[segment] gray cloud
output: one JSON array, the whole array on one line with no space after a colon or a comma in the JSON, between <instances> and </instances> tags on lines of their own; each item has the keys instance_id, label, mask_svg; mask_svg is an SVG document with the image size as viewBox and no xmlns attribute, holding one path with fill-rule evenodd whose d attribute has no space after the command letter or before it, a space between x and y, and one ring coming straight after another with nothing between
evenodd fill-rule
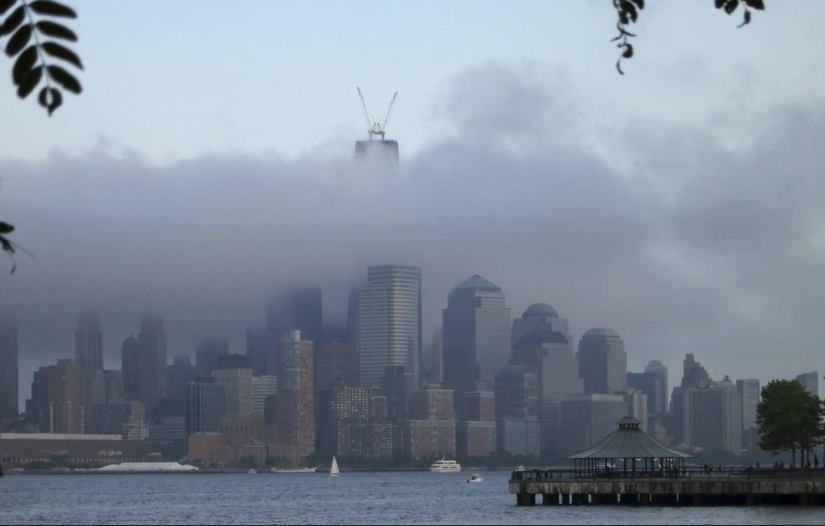
<instances>
[{"instance_id":1,"label":"gray cloud","mask_svg":"<svg viewBox=\"0 0 825 526\"><path fill-rule=\"evenodd\" d=\"M211 155L167 165L155 165L134 151L120 151L105 142L80 156L56 152L36 163L0 159L2 218L17 224L16 241L36 254L36 260L19 257L17 274L0 276L1 310L21 321L22 392L26 397L32 369L61 356L72 356L75 315L92 305L103 311L107 365L118 367L121 341L138 329L140 311L154 308L165 316L171 354L190 353L201 336L228 333L236 351L242 351L244 328L263 324L265 296L277 287L295 281L320 283L325 289L325 310L331 318L344 319L348 282L370 264L403 263L423 266L425 327L437 325L450 288L475 272L503 286L515 316L536 300L553 303L579 336L590 327L611 326L624 336L632 368L662 357L677 378L685 352L694 352L715 376L773 378L820 367L825 289L825 220L823 216L825 107L779 107L765 113L766 131L745 151L726 150L711 134L662 122L626 122L603 138L635 160L631 169L620 169L592 152L573 146L580 135L566 77L535 63L514 69L493 63L458 75L438 108L455 135L429 145L394 171L355 164L347 157L313 154L289 163L275 156Z\"/></svg>"}]
</instances>

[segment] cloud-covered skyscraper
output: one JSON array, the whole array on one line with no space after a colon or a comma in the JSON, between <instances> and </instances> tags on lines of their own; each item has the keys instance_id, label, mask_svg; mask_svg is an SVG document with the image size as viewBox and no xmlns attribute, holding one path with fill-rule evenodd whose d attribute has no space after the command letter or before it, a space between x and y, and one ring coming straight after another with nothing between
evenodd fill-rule
<instances>
[{"instance_id":1,"label":"cloud-covered skyscraper","mask_svg":"<svg viewBox=\"0 0 825 526\"><path fill-rule=\"evenodd\" d=\"M75 342L75 359L79 365L83 368L85 373L91 373L95 371L103 371L103 355L102 334L100 322L100 314L96 311L84 311L78 318L78 323Z\"/></svg>"},{"instance_id":2,"label":"cloud-covered skyscraper","mask_svg":"<svg viewBox=\"0 0 825 526\"><path fill-rule=\"evenodd\" d=\"M396 265L368 267L368 286L362 289L359 294L357 345L360 364L360 382L362 387L383 387L385 367L406 365L412 373L418 386L419 367L422 356L421 269L417 267Z\"/></svg>"},{"instance_id":3,"label":"cloud-covered skyscraper","mask_svg":"<svg viewBox=\"0 0 825 526\"><path fill-rule=\"evenodd\" d=\"M584 394L613 394L626 392L627 386L627 360L623 342L614 330L605 328L587 330L580 341L577 355L579 364L579 375L584 381Z\"/></svg>"}]
</instances>

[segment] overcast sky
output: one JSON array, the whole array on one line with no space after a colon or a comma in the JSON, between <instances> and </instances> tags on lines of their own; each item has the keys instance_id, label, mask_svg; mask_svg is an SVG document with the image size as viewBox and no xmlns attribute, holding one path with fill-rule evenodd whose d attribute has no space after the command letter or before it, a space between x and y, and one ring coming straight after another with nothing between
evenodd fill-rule
<instances>
[{"instance_id":1,"label":"overcast sky","mask_svg":"<svg viewBox=\"0 0 825 526\"><path fill-rule=\"evenodd\" d=\"M677 383L685 353L693 352L714 377L773 379L824 368L822 343L825 339L825 75L823 69L825 2L772 2L747 28L735 29L742 19L714 9L712 1L650 2L637 29L636 57L624 64L624 77L615 71L615 14L607 1L418 0L414 1L75 1L84 93L71 96L50 120L33 100L17 101L11 82L0 82L4 124L0 129L0 218L18 226L13 239L37 257L17 256L17 273L0 272L0 313L20 320L21 400L29 396L33 369L72 355L76 315L85 307L102 309L106 366L119 369L121 341L138 330L141 311L154 308L165 317L170 355L191 353L201 336L228 334L235 352L242 352L245 327L263 325L265 296L279 286L296 281L322 284L326 316L343 320L349 282L372 264L413 264L423 268L425 342L429 342L451 287L477 272L502 287L515 317L533 302L548 302L568 319L577 338L591 327L614 327L625 341L630 370L640 370L650 359L663 359ZM352 164L353 141L367 137L356 85L364 91L372 116L382 121L393 92L400 91L387 134L401 143L401 169L391 173Z\"/></svg>"}]
</instances>

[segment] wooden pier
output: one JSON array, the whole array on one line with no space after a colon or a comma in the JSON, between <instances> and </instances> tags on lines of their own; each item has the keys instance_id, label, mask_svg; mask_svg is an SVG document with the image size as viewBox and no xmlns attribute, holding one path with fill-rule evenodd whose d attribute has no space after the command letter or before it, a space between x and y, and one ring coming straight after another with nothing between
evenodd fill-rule
<instances>
[{"instance_id":1,"label":"wooden pier","mask_svg":"<svg viewBox=\"0 0 825 526\"><path fill-rule=\"evenodd\" d=\"M747 506L770 505L825 506L825 470L726 469L709 473L699 468L687 468L668 476L657 473L631 473L623 472L584 474L577 470L537 470L513 473L509 485L509 492L517 496L517 506L534 506L538 504L556 506L610 505L655 506Z\"/></svg>"}]
</instances>

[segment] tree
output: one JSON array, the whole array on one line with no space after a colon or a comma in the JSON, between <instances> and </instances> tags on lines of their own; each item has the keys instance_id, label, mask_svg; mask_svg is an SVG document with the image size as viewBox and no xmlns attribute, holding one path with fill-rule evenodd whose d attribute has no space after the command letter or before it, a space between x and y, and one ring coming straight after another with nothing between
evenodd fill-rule
<instances>
[{"instance_id":1,"label":"tree","mask_svg":"<svg viewBox=\"0 0 825 526\"><path fill-rule=\"evenodd\" d=\"M796 462L796 452L800 452L801 463L804 464L812 449L822 442L825 432L825 406L818 396L812 395L797 380L773 380L762 391L762 400L757 407L757 423L761 437L760 448L776 455L782 452L791 452L794 465Z\"/></svg>"}]
</instances>

